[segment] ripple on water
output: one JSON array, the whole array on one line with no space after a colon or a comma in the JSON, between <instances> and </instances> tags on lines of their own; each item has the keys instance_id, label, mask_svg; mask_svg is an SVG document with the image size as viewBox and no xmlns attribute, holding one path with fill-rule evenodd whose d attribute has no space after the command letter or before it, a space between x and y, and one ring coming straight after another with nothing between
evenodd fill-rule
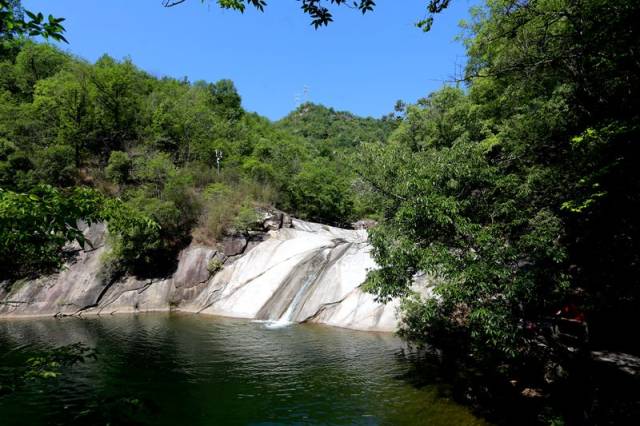
<instances>
[{"instance_id":1,"label":"ripple on water","mask_svg":"<svg viewBox=\"0 0 640 426\"><path fill-rule=\"evenodd\" d=\"M135 422L142 424L267 424L271 423L378 424L482 424L465 409L437 395L435 388L425 387L418 389L399 379L410 367L397 355L404 346L400 340L389 334L366 333L313 325L291 325L273 328L269 323L191 315L148 315L58 320L48 319L0 321L0 344L9 356L0 357L0 368L12 368L9 364L34 353L39 349L81 341L95 348L99 354L98 359L73 368L60 379L41 384L29 384L19 391L0 399L0 417L3 425L24 424L89 424L110 422L116 424Z\"/></svg>"}]
</instances>

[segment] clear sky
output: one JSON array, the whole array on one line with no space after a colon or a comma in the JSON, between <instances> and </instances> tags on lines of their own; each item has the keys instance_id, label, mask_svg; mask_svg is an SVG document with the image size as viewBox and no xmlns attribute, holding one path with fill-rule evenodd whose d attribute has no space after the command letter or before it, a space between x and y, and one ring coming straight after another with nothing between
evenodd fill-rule
<instances>
[{"instance_id":1,"label":"clear sky","mask_svg":"<svg viewBox=\"0 0 640 426\"><path fill-rule=\"evenodd\" d=\"M457 0L436 19L432 32L424 33L413 24L425 16L426 0L379 0L374 12L363 16L354 10L336 7L335 22L318 30L313 29L296 0L269 0L264 14L249 9L243 14L219 9L213 0L209 5L193 0L169 9L163 8L160 0L23 0L23 5L28 9L66 18L66 37L70 43L62 48L92 62L105 53L119 59L129 56L142 69L157 76L188 77L190 81L203 80L214 81L224 78L233 80L243 100L243 106L275 120L281 118L295 107L296 94L302 97L305 85L309 87L307 100L362 115L378 117L391 111L396 100L411 102L442 86L465 63L464 48L454 37L460 32L457 23L466 18L474 0Z\"/></svg>"}]
</instances>

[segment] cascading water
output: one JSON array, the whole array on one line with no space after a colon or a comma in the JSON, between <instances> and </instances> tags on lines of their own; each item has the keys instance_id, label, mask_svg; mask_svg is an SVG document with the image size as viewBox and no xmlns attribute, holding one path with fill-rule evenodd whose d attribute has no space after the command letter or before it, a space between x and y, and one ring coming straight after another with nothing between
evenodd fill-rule
<instances>
[{"instance_id":1,"label":"cascading water","mask_svg":"<svg viewBox=\"0 0 640 426\"><path fill-rule=\"evenodd\" d=\"M296 310L306 291L311 284L315 281L319 274L316 272L315 274L309 275L292 300L287 309L284 313L278 320L268 323L267 328L277 328L289 325L293 323L293 315Z\"/></svg>"}]
</instances>

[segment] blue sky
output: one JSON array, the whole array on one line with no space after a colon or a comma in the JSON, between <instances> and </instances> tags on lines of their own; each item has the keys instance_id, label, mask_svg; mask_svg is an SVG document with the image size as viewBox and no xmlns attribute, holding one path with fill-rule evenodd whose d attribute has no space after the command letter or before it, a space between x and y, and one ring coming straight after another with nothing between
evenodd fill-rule
<instances>
[{"instance_id":1,"label":"blue sky","mask_svg":"<svg viewBox=\"0 0 640 426\"><path fill-rule=\"evenodd\" d=\"M243 106L275 120L281 118L295 107L296 94L302 96L305 86L309 87L307 100L362 115L378 117L391 111L396 99L412 102L441 87L465 63L464 48L453 38L459 33L458 22L466 18L474 0L457 0L437 18L432 31L424 34L413 24L425 15L426 0L379 0L375 11L364 16L350 9L336 9L335 23L315 31L295 0L269 0L264 14L250 9L244 14L219 9L212 0L209 5L194 0L170 9L163 8L160 0L23 0L23 5L28 9L66 18L67 38L70 43L62 48L93 62L105 52L119 59L130 56L139 67L157 76L188 77L192 82L200 79L211 81L228 78L234 81L243 100Z\"/></svg>"}]
</instances>

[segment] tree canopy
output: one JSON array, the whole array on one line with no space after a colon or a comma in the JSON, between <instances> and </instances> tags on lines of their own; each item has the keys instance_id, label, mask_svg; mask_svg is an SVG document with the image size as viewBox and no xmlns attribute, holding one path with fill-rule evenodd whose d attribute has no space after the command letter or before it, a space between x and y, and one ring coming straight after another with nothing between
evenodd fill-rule
<instances>
[{"instance_id":1,"label":"tree canopy","mask_svg":"<svg viewBox=\"0 0 640 426\"><path fill-rule=\"evenodd\" d=\"M637 351L638 333L620 325L633 323L640 300L640 233L640 175L638 169L640 62L638 56L639 33L631 28L640 11L637 1L604 2L599 0L529 1L492 0L476 10L465 28L469 61L464 80L469 81L466 90L447 87L407 107L405 118L386 143L368 143L358 156L360 173L365 176L383 209L383 221L371 233L375 259L382 267L370 275L368 286L381 300L404 295L404 334L413 340L447 347L491 368L503 362L507 376L523 368L538 369L540 378L553 362L570 369L571 350L587 344L584 336L563 342L567 327L578 329L588 323L589 345ZM413 292L412 282L426 275L436 296L425 298Z\"/></svg>"},{"instance_id":2,"label":"tree canopy","mask_svg":"<svg viewBox=\"0 0 640 426\"><path fill-rule=\"evenodd\" d=\"M229 232L246 231L247 211L255 207L278 207L306 219L345 226L364 215L375 213L360 199L362 191L353 190L356 177L345 161L362 142L385 139L396 122L360 117L307 103L277 124L243 109L241 98L231 80L189 82L170 78L157 79L142 71L127 59L120 61L105 55L92 64L74 58L51 45L16 39L13 48L0 57L0 189L0 217L2 221L0 259L3 274L17 277L40 273L61 265L65 241L82 237L76 222L108 220L113 249L111 264L121 272L164 274L175 264L176 253L192 239L213 244ZM11 254L18 245L24 257ZM77 188L87 189L78 195Z\"/></svg>"}]
</instances>

